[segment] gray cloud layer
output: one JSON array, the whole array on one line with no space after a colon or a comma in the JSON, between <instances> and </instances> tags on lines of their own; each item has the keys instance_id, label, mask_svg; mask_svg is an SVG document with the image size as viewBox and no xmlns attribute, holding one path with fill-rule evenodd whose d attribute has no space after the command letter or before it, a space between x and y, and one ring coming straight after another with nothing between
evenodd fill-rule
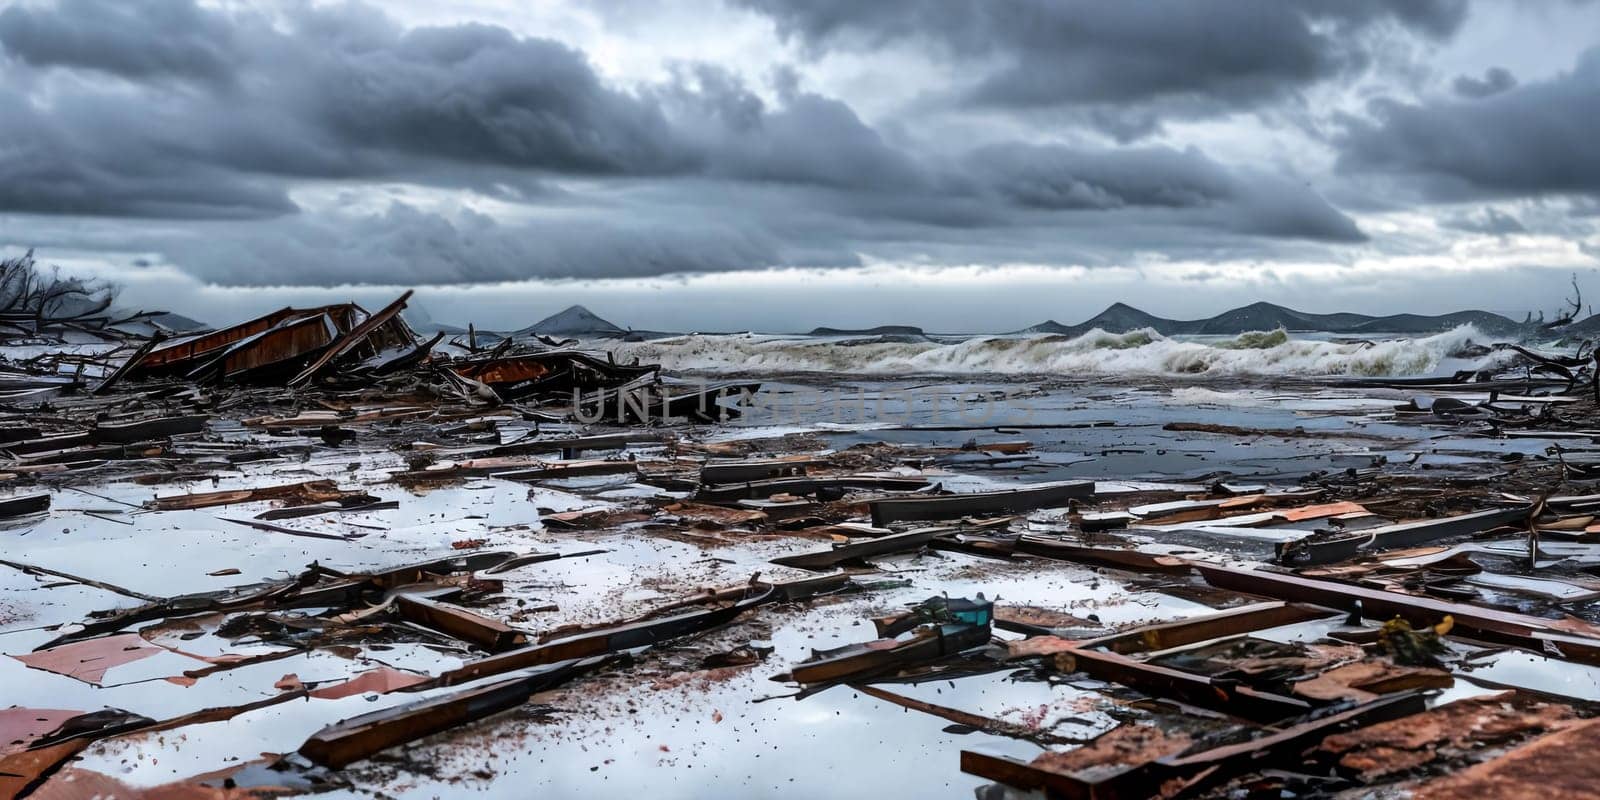
<instances>
[{"instance_id":1,"label":"gray cloud layer","mask_svg":"<svg viewBox=\"0 0 1600 800\"><path fill-rule=\"evenodd\" d=\"M480 23L408 26L373 6L266 0L254 7L201 5L195 0L29 0L0 12L0 212L58 220L95 248L153 256L221 284L462 283L538 278L638 277L796 265L851 266L873 258L948 264L1121 264L1134 252L1176 259L1324 259L1373 242L1352 217L1324 198L1325 188L1351 207L1377 207L1360 181L1393 175L1407 199L1474 203L1436 216L1441 228L1496 236L1523 232L1519 218L1480 204L1505 198L1600 194L1600 152L1587 142L1600 121L1600 57L1592 52L1570 72L1553 77L1483 65L1450 69L1427 91L1374 100L1367 115L1309 109L1309 93L1377 74L1409 48L1438 47L1458 34L1468 14L1466 0L1255 0L1116 3L1087 0L726 1L802 54L798 66L670 63L661 75L626 84L606 78L579 46ZM885 45L916 48L965 76L875 118L813 85L806 72L834 53L863 60ZM1168 126L1214 125L1289 109L1338 171L1288 158L1231 158L1162 133ZM29 246L47 226L11 225L0 245ZM952 120L982 122L970 129L941 127Z\"/></svg>"},{"instance_id":2,"label":"gray cloud layer","mask_svg":"<svg viewBox=\"0 0 1600 800\"><path fill-rule=\"evenodd\" d=\"M774 17L781 31L817 47L835 46L869 48L894 40L924 40L943 47L956 56L997 57L1004 65L961 94L961 101L981 106L1093 108L1089 119L1125 139L1153 132L1162 114L1210 115L1259 106L1331 77L1366 66L1371 57L1368 33L1385 25L1398 26L1434 39L1450 36L1467 14L1465 0L1245 0L1227 3L1157 0L1153 2L1101 2L1097 0L1000 0L957 4L943 0L740 0Z\"/></svg>"},{"instance_id":3,"label":"gray cloud layer","mask_svg":"<svg viewBox=\"0 0 1600 800\"><path fill-rule=\"evenodd\" d=\"M1343 142L1342 167L1351 172L1400 172L1414 177L1427 196L1446 200L1572 193L1600 194L1600 149L1593 144L1600 129L1600 47L1586 52L1572 70L1547 80L1531 82L1468 100L1441 98L1417 104L1383 100L1376 105L1376 122L1354 122Z\"/></svg>"},{"instance_id":4,"label":"gray cloud layer","mask_svg":"<svg viewBox=\"0 0 1600 800\"><path fill-rule=\"evenodd\" d=\"M625 91L602 80L582 51L482 24L405 28L371 7L290 5L277 14L202 9L191 0L151 0L136 12L114 0L66 0L54 5L13 6L0 14L0 45L10 63L0 133L12 145L0 151L0 210L41 214L218 220L202 235L159 242L129 237L214 280L245 283L331 280L464 282L529 277L634 276L792 264L851 264L863 248L978 260L1058 256L1064 231L1074 231L1088 261L1096 243L1167 240L1177 252L1230 247L1241 237L1347 242L1364 239L1356 224L1299 181L1219 164L1197 151L1153 146L1127 150L1000 141L952 154L892 142L842 101L804 90L790 74L768 102L728 70L706 64L683 64L669 81ZM314 219L289 198L297 184L398 181L467 191L545 209L532 220L496 221L469 211L447 216L398 201L385 212ZM608 187L600 196L573 192L574 178ZM1367 20L1378 13L1340 11L1325 16ZM1142 16L1128 21L1136 33L1155 24ZM1131 96L1147 89L1107 90Z\"/></svg>"}]
</instances>

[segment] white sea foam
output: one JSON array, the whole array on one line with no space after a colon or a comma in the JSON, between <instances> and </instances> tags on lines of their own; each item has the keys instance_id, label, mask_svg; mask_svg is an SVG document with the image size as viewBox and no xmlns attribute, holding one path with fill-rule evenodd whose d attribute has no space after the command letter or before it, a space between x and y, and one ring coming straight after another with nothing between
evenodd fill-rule
<instances>
[{"instance_id":1,"label":"white sea foam","mask_svg":"<svg viewBox=\"0 0 1600 800\"><path fill-rule=\"evenodd\" d=\"M1437 335L1362 343L1296 338L1281 331L1245 334L1231 339L1203 342L1166 338L1150 328L1117 334L1096 329L1079 336L976 337L956 343L787 338L753 335L691 335L615 345L618 357L660 364L673 371L718 374L759 373L825 373L845 375L1137 375L1331 375L1392 376L1429 374L1467 344L1491 341L1469 324Z\"/></svg>"}]
</instances>

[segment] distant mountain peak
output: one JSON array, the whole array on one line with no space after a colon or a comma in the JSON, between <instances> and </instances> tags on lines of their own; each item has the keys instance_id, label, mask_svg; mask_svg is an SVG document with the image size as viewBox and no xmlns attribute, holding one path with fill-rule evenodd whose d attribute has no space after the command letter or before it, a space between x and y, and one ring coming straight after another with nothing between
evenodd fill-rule
<instances>
[{"instance_id":1,"label":"distant mountain peak","mask_svg":"<svg viewBox=\"0 0 1600 800\"><path fill-rule=\"evenodd\" d=\"M532 325L517 332L521 334L531 334L575 336L615 335L625 333L624 329L600 317L582 305L575 304Z\"/></svg>"}]
</instances>

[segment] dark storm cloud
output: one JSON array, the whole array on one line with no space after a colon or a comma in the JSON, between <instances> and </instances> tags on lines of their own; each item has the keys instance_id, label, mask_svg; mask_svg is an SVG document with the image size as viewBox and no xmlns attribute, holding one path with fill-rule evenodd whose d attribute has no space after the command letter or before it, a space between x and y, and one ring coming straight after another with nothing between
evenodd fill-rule
<instances>
[{"instance_id":1,"label":"dark storm cloud","mask_svg":"<svg viewBox=\"0 0 1600 800\"><path fill-rule=\"evenodd\" d=\"M1550 194L1600 193L1600 149L1593 144L1600 127L1600 48L1587 51L1572 70L1544 81L1528 83L1476 100L1437 99L1416 104L1385 100L1374 105L1376 122L1353 122L1342 142L1341 168L1349 172L1398 173L1412 177L1428 196L1439 199L1463 199L1485 196L1528 196Z\"/></svg>"},{"instance_id":2,"label":"dark storm cloud","mask_svg":"<svg viewBox=\"0 0 1600 800\"><path fill-rule=\"evenodd\" d=\"M1217 209L1223 214L1215 220L1235 231L1285 237L1353 242L1366 239L1352 220L1303 187L1264 175L1243 175L1230 171L1194 150L1180 151L1164 148L1152 148L1094 151L1054 146L1009 145L983 148L973 155L974 168L997 192L1021 206L1050 210L1106 210L1139 207L1163 209Z\"/></svg>"},{"instance_id":3,"label":"dark storm cloud","mask_svg":"<svg viewBox=\"0 0 1600 800\"><path fill-rule=\"evenodd\" d=\"M1369 62L1366 33L1387 23L1433 39L1452 35L1466 16L1465 0L1250 1L1208 4L1189 0L1125 3L1090 0L1000 0L957 4L942 0L881 0L866 3L843 0L740 0L743 4L772 16L781 32L816 47L868 48L898 40L921 42L964 56L997 57L1005 66L983 78L964 98L978 105L1010 107L1095 106L1091 120L1124 139L1154 130L1151 110L1129 112L1125 103L1160 103L1183 115L1217 113L1256 106Z\"/></svg>"},{"instance_id":4,"label":"dark storm cloud","mask_svg":"<svg viewBox=\"0 0 1600 800\"><path fill-rule=\"evenodd\" d=\"M215 223L208 229L218 234L208 240L191 238L163 244L164 255L210 280L237 285L319 284L331 282L399 284L506 281L533 278L600 277L646 277L670 273L735 270L772 262L777 256L777 244L760 231L712 223L692 229L657 221L587 219L577 226L569 219L557 218L509 224L470 211L451 220L397 201L381 213L330 220L301 216L241 227L232 223Z\"/></svg>"},{"instance_id":5,"label":"dark storm cloud","mask_svg":"<svg viewBox=\"0 0 1600 800\"><path fill-rule=\"evenodd\" d=\"M232 29L219 18L186 0L144 0L138 3L97 0L64 0L53 10L14 5L0 12L0 45L14 57L36 66L64 66L90 69L129 78L170 77L228 80L232 72Z\"/></svg>"},{"instance_id":6,"label":"dark storm cloud","mask_svg":"<svg viewBox=\"0 0 1600 800\"><path fill-rule=\"evenodd\" d=\"M1509 90L1517 85L1516 78L1506 69L1498 67L1488 69L1482 78L1465 75L1457 76L1451 85L1456 94L1468 98L1482 98Z\"/></svg>"},{"instance_id":7,"label":"dark storm cloud","mask_svg":"<svg viewBox=\"0 0 1600 800\"><path fill-rule=\"evenodd\" d=\"M45 214L150 217L237 218L273 216L295 210L281 185L206 164L176 157L127 134L127 129L103 128L96 108L66 102L47 114L34 108L28 99L0 87L0 158L0 209Z\"/></svg>"},{"instance_id":8,"label":"dark storm cloud","mask_svg":"<svg viewBox=\"0 0 1600 800\"><path fill-rule=\"evenodd\" d=\"M6 69L1 79L0 210L59 215L166 217L209 221L156 229L109 228L129 251L158 253L202 277L224 283L471 282L521 278L630 277L788 265L855 265L861 255L960 260L1101 263L1130 248L1180 255L1255 252L1265 248L1362 241L1358 227L1302 181L1288 176L1220 164L1196 150L963 142L928 149L878 130L846 103L805 89L797 74L780 73L767 100L726 69L689 63L660 83L624 89L601 79L583 52L560 43L477 24L405 28L371 6L290 4L273 17L162 0L149 22L111 0L68 0L55 6L29 5L0 14ZM501 222L466 209L432 214L423 200L395 204L379 214L300 210L289 191L311 183L356 192L380 182L457 188L513 204ZM1449 16L1407 18L1373 2L1302 7L1289 17L1263 9L1260 36L1273 36L1282 22L1364 26L1381 17L1447 33ZM1157 24L1146 13L1108 12L1087 25L1104 32L1127 29L1124 43L1162 44L1141 34ZM1157 64L1138 82L1103 89L1106 98L1164 92L1176 74ZM1238 75L1251 74L1263 52L1239 54ZM958 14L991 14L982 3L950 8ZM971 52L983 47L964 39L953 45Z\"/></svg>"}]
</instances>

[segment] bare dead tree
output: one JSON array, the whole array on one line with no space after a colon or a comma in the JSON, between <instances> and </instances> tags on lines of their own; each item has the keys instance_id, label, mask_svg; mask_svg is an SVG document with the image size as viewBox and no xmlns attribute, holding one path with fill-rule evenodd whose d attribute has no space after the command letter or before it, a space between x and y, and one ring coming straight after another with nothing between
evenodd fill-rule
<instances>
[{"instance_id":1,"label":"bare dead tree","mask_svg":"<svg viewBox=\"0 0 1600 800\"><path fill-rule=\"evenodd\" d=\"M53 328L104 328L104 313L110 309L115 299L115 290L104 282L60 274L59 267L43 268L35 262L33 250L21 256L0 261L0 334L21 335L41 335Z\"/></svg>"}]
</instances>

